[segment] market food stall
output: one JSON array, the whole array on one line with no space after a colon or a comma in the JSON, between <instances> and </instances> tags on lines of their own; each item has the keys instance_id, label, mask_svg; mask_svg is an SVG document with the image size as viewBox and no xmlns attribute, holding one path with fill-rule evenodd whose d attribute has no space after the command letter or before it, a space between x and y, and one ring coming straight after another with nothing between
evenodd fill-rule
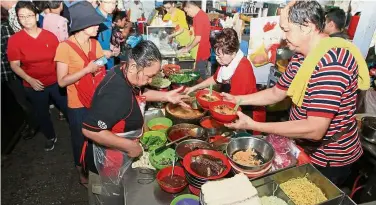
<instances>
[{"instance_id":1,"label":"market food stall","mask_svg":"<svg viewBox=\"0 0 376 205\"><path fill-rule=\"evenodd\" d=\"M281 137L271 135L267 136L253 136L241 130L230 130L223 127L223 116L226 111L221 110L222 115L217 115L216 108L210 105L204 109L205 103L210 100L216 101L224 108L223 103L215 91L206 91L204 95L199 91L186 102L197 100L198 109L182 107L178 105L167 104L160 108L151 107L145 114L145 133L139 140L145 150L143 156L136 160L124 175L123 182L127 205L138 204L154 204L158 205L179 204L217 204L223 199L215 198L211 193L223 189L222 193L232 193L242 183L250 188L232 197L226 197L228 204L235 204L241 201L250 200L248 204L275 204L354 204L345 194L327 179L311 164L301 164L292 150L285 150L292 146L289 141ZM231 113L227 113L229 120L233 120ZM236 105L231 104L227 106L233 109ZM172 144L167 142L177 142ZM304 192L295 194L300 191Z\"/></svg>"}]
</instances>

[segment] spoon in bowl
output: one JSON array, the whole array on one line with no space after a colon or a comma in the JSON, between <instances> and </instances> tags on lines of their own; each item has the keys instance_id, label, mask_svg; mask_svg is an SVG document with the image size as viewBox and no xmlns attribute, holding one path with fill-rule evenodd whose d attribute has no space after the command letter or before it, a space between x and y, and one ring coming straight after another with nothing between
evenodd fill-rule
<instances>
[{"instance_id":1,"label":"spoon in bowl","mask_svg":"<svg viewBox=\"0 0 376 205\"><path fill-rule=\"evenodd\" d=\"M239 100L235 106L234 109L235 113L237 111L242 101L242 99L239 99Z\"/></svg>"}]
</instances>

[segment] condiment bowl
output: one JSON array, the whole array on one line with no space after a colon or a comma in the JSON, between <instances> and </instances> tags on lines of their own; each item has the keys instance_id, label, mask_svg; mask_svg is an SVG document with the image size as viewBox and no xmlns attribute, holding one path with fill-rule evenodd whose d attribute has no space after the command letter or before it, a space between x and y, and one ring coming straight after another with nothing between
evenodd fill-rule
<instances>
[{"instance_id":1,"label":"condiment bowl","mask_svg":"<svg viewBox=\"0 0 376 205\"><path fill-rule=\"evenodd\" d=\"M263 170L271 164L274 158L275 154L274 148L273 148L271 144L264 140L256 137L252 137L233 138L228 144L226 148L226 154L230 161L235 165L237 169L239 169L243 170L247 172L251 171L255 172ZM234 154L239 151L244 151L248 149L248 148L252 148L253 149L258 153L259 153L264 160L264 161L265 162L260 165L256 166L249 166L241 164L233 160L233 154Z\"/></svg>"},{"instance_id":2,"label":"condiment bowl","mask_svg":"<svg viewBox=\"0 0 376 205\"><path fill-rule=\"evenodd\" d=\"M158 131L166 133L168 128L172 126L173 124L173 123L170 119L163 117L159 117L151 120L147 123L148 129L154 131ZM166 128L160 129L158 128L163 127L162 126Z\"/></svg>"},{"instance_id":3,"label":"condiment bowl","mask_svg":"<svg viewBox=\"0 0 376 205\"><path fill-rule=\"evenodd\" d=\"M175 149L176 153L176 155L178 158L182 160L184 158L185 154L183 153L182 152L181 148L188 144L199 144L206 145L208 149L211 147L209 143L205 141L196 139L188 139L183 141L178 144L177 145ZM193 149L192 151L194 151Z\"/></svg>"},{"instance_id":4,"label":"condiment bowl","mask_svg":"<svg viewBox=\"0 0 376 205\"><path fill-rule=\"evenodd\" d=\"M179 166L175 166L174 169L174 176L179 176L183 178L184 178L184 184L178 187L173 187L169 186L165 183L162 180L166 177L171 177L173 167L171 166L169 166L159 171L156 176L157 181L162 190L163 190L169 193L178 193L184 190L188 183L185 176L184 170L183 168Z\"/></svg>"},{"instance_id":5,"label":"condiment bowl","mask_svg":"<svg viewBox=\"0 0 376 205\"><path fill-rule=\"evenodd\" d=\"M158 137L160 138L160 142L158 143L153 144L148 146L148 150L153 150L163 145L167 142L167 138L165 133L160 131L148 131L147 133L146 131L140 139L141 144L145 146L146 146L149 138L153 136Z\"/></svg>"}]
</instances>

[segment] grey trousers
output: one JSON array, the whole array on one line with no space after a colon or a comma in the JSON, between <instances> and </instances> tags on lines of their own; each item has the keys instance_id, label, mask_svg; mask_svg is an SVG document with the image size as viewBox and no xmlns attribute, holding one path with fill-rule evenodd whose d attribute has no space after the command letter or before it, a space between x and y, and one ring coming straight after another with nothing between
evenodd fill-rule
<instances>
[{"instance_id":1,"label":"grey trousers","mask_svg":"<svg viewBox=\"0 0 376 205\"><path fill-rule=\"evenodd\" d=\"M201 60L196 62L195 70L199 72L200 74L201 79L204 80L210 77L211 75L211 70L208 65L208 60Z\"/></svg>"}]
</instances>

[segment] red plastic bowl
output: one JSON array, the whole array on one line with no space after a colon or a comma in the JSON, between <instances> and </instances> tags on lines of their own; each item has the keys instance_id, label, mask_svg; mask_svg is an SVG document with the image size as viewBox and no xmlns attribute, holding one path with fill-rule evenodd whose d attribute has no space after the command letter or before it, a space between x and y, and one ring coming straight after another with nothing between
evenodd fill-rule
<instances>
[{"instance_id":1,"label":"red plastic bowl","mask_svg":"<svg viewBox=\"0 0 376 205\"><path fill-rule=\"evenodd\" d=\"M237 105L231 102L223 101L215 101L217 102L212 102L209 107L209 111L212 117L216 120L221 123L228 123L232 122L238 118L237 114L230 115L226 115L219 113L215 111L214 112L214 107L221 105L227 105L232 108L233 108ZM239 106L238 111L241 111L241 107L240 108Z\"/></svg>"},{"instance_id":2,"label":"red plastic bowl","mask_svg":"<svg viewBox=\"0 0 376 205\"><path fill-rule=\"evenodd\" d=\"M167 77L173 74L178 73L181 69L182 68L178 65L172 64L167 64L162 67L163 72Z\"/></svg>"},{"instance_id":3,"label":"red plastic bowl","mask_svg":"<svg viewBox=\"0 0 376 205\"><path fill-rule=\"evenodd\" d=\"M223 153L216 151L212 150L200 149L189 153L186 155L185 156L183 160L183 165L186 171L193 176L199 178L199 179L212 180L219 179L224 177L230 172L231 168L231 166L228 160L228 159ZM195 156L201 155L205 155L203 154L208 155L220 159L226 167L226 168L220 175L216 176L206 177L199 175L191 169L191 158Z\"/></svg>"},{"instance_id":4,"label":"red plastic bowl","mask_svg":"<svg viewBox=\"0 0 376 205\"><path fill-rule=\"evenodd\" d=\"M215 102L219 102L217 101L211 102L205 100L200 97L206 94L209 94L209 90L201 90L196 93L196 98L201 107L205 109L209 109L209 105ZM221 100L218 101L221 101L223 100L223 98L220 94L220 93L213 91L212 90L212 95L217 97Z\"/></svg>"},{"instance_id":5,"label":"red plastic bowl","mask_svg":"<svg viewBox=\"0 0 376 205\"><path fill-rule=\"evenodd\" d=\"M184 170L183 168L179 166L175 166L174 171L174 175L177 175L183 177L185 180L185 184L179 187L174 188L165 186L166 185L162 182L161 184L161 181L164 177L169 176L171 176L172 170L173 167L171 166L164 168L159 171L156 176L157 181L162 190L163 190L169 193L178 193L184 190L188 183L185 176Z\"/></svg>"}]
</instances>

